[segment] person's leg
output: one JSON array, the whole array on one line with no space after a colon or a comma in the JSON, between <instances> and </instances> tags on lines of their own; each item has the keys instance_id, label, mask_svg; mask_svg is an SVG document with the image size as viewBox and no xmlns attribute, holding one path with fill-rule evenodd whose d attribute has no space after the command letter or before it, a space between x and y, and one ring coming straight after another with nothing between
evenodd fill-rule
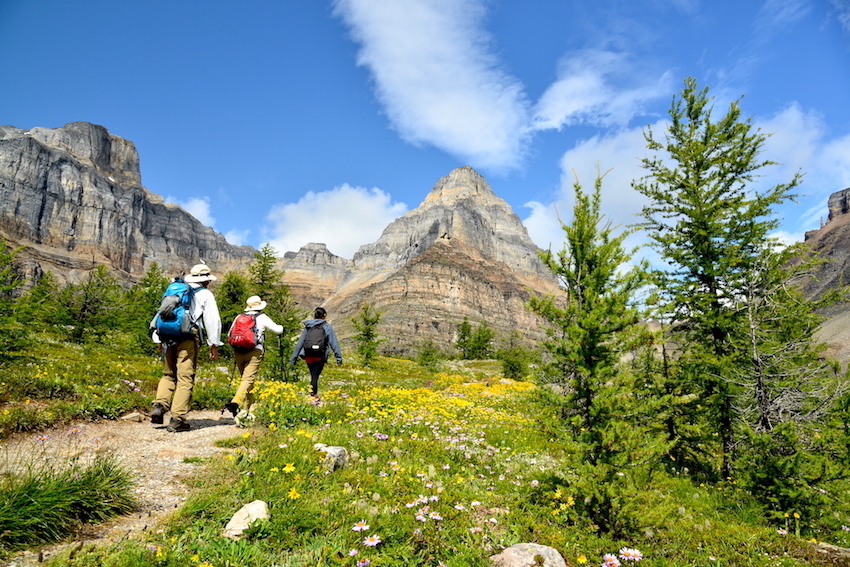
<instances>
[{"instance_id":1,"label":"person's leg","mask_svg":"<svg viewBox=\"0 0 850 567\"><path fill-rule=\"evenodd\" d=\"M318 381L321 373L325 364L325 360L323 360L314 363L310 363L307 365L311 375L311 396L318 396Z\"/></svg>"},{"instance_id":2,"label":"person's leg","mask_svg":"<svg viewBox=\"0 0 850 567\"><path fill-rule=\"evenodd\" d=\"M169 347L163 344L163 355L162 360L163 374L158 384L155 399L152 405L151 416L151 423L156 424L162 424L164 421L164 415L170 408L173 394L176 387L176 365L175 346Z\"/></svg>"},{"instance_id":3,"label":"person's leg","mask_svg":"<svg viewBox=\"0 0 850 567\"><path fill-rule=\"evenodd\" d=\"M247 410L249 409L253 401L253 388L258 371L264 355L262 349L254 349L246 353L236 353L237 359L237 367L239 368L241 377L240 383L234 396L231 401L232 404L237 404Z\"/></svg>"},{"instance_id":4,"label":"person's leg","mask_svg":"<svg viewBox=\"0 0 850 567\"><path fill-rule=\"evenodd\" d=\"M176 345L168 346L163 345L164 350L162 362L163 366L163 374L158 384L154 403L159 404L164 407L166 411L170 408L177 381Z\"/></svg>"},{"instance_id":5,"label":"person's leg","mask_svg":"<svg viewBox=\"0 0 850 567\"><path fill-rule=\"evenodd\" d=\"M176 385L171 409L172 419L184 420L190 408L194 383L198 349L197 339L193 337L176 345L175 352L177 374Z\"/></svg>"}]
</instances>

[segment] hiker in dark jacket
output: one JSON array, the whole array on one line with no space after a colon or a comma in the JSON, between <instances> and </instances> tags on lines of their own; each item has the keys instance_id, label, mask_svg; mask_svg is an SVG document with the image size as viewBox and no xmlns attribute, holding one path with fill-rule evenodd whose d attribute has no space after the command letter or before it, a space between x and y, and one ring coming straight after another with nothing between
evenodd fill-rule
<instances>
[{"instance_id":1,"label":"hiker in dark jacket","mask_svg":"<svg viewBox=\"0 0 850 567\"><path fill-rule=\"evenodd\" d=\"M311 375L311 397L318 398L318 381L328 357L328 348L333 350L338 365L342 365L343 361L342 354L333 328L326 320L327 314L325 308L319 307L314 310L314 318L305 321L301 335L293 351L290 363L295 366L298 356L304 358ZM305 352L305 344L309 330L319 326L324 332L324 347L311 352Z\"/></svg>"}]
</instances>

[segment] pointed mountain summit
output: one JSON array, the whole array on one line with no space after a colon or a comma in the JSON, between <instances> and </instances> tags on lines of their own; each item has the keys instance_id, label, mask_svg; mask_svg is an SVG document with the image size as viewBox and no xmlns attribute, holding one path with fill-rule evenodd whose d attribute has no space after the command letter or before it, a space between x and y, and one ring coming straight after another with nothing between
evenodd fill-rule
<instances>
[{"instance_id":1,"label":"pointed mountain summit","mask_svg":"<svg viewBox=\"0 0 850 567\"><path fill-rule=\"evenodd\" d=\"M505 263L522 278L548 278L549 273L539 260L538 247L533 243L520 219L506 202L495 194L485 179L471 167L465 166L456 169L437 181L420 206L392 222L375 243L361 247L352 259L357 270L381 272L400 268L435 244L452 242L472 247L481 256Z\"/></svg>"},{"instance_id":2,"label":"pointed mountain summit","mask_svg":"<svg viewBox=\"0 0 850 567\"><path fill-rule=\"evenodd\" d=\"M383 349L391 354L412 355L428 339L445 349L454 343L457 328L466 316L474 325L487 324L502 337L517 329L529 337L543 338L543 322L528 311L524 304L531 295L557 291L557 281L540 260L537 247L531 240L521 221L506 202L497 196L484 178L469 166L463 166L439 179L419 207L390 223L376 242L361 247L347 266L343 260L324 253L317 255L320 245L310 244L296 254L287 253L283 267L294 294L325 305L342 335L354 333L350 321L366 303L383 313L380 332L387 340ZM317 292L333 288L334 292L322 298Z\"/></svg>"}]
</instances>

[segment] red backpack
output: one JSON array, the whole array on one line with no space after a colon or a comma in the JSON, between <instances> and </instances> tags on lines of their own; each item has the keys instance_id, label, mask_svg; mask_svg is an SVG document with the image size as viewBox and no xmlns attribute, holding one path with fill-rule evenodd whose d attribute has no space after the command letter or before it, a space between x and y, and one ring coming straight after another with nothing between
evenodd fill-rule
<instances>
[{"instance_id":1,"label":"red backpack","mask_svg":"<svg viewBox=\"0 0 850 567\"><path fill-rule=\"evenodd\" d=\"M257 314L252 314L244 313L237 316L232 325L229 333L228 340L229 344L233 347L236 352L245 353L250 351L258 346L258 332L256 324Z\"/></svg>"}]
</instances>

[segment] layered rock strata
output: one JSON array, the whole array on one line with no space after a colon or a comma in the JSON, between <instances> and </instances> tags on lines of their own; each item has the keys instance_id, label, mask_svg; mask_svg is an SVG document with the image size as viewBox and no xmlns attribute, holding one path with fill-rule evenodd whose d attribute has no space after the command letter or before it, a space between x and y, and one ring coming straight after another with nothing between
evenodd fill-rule
<instances>
[{"instance_id":1,"label":"layered rock strata","mask_svg":"<svg viewBox=\"0 0 850 567\"><path fill-rule=\"evenodd\" d=\"M7 126L0 127L0 233L12 246L24 248L18 255L30 280L44 271L51 271L61 283L78 281L97 264L106 264L116 271L121 279L134 282L143 275L153 262L157 262L169 273L178 273L203 259L220 271L243 267L253 259L254 248L231 246L222 235L205 226L177 205L169 204L142 186L138 154L132 142L111 134L103 127L77 121L58 129L38 128L23 130Z\"/></svg>"}]
</instances>

